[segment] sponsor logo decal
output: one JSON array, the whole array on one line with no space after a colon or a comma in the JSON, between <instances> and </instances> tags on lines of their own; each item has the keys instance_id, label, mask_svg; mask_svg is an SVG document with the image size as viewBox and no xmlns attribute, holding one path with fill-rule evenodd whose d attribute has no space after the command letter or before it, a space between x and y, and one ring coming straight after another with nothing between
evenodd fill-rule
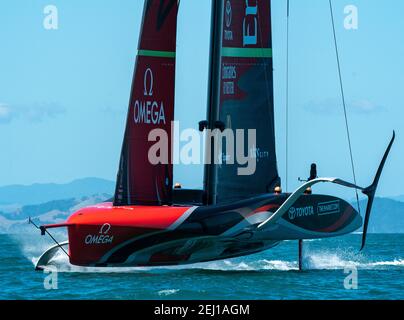
<instances>
[{"instance_id":1,"label":"sponsor logo decal","mask_svg":"<svg viewBox=\"0 0 404 320\"><path fill-rule=\"evenodd\" d=\"M338 200L334 201L327 202L317 204L317 212L319 216L340 213L340 201Z\"/></svg>"},{"instance_id":2,"label":"sponsor logo decal","mask_svg":"<svg viewBox=\"0 0 404 320\"><path fill-rule=\"evenodd\" d=\"M245 17L243 21L243 46L253 45L257 45L258 41L258 5L257 0L253 1L246 0Z\"/></svg>"},{"instance_id":3,"label":"sponsor logo decal","mask_svg":"<svg viewBox=\"0 0 404 320\"><path fill-rule=\"evenodd\" d=\"M230 27L232 23L232 8L230 0L227 0L226 5L226 27L229 28L230 28Z\"/></svg>"},{"instance_id":4,"label":"sponsor logo decal","mask_svg":"<svg viewBox=\"0 0 404 320\"><path fill-rule=\"evenodd\" d=\"M234 95L235 93L235 82L234 82L237 78L237 71L236 66L232 65L223 65L222 72L223 88L223 94L226 95Z\"/></svg>"},{"instance_id":5,"label":"sponsor logo decal","mask_svg":"<svg viewBox=\"0 0 404 320\"><path fill-rule=\"evenodd\" d=\"M289 210L288 215L290 220L294 220L298 218L303 218L307 217L312 216L315 214L313 206L309 206L305 207L299 207L301 208L291 207Z\"/></svg>"},{"instance_id":6,"label":"sponsor logo decal","mask_svg":"<svg viewBox=\"0 0 404 320\"><path fill-rule=\"evenodd\" d=\"M223 68L222 75L222 79L225 80L233 80L237 78L237 71L236 66L232 65L224 65Z\"/></svg>"},{"instance_id":7,"label":"sponsor logo decal","mask_svg":"<svg viewBox=\"0 0 404 320\"><path fill-rule=\"evenodd\" d=\"M165 114L163 101L159 102L153 99L153 94L154 78L153 71L149 68L145 71L144 78L144 94L143 100L137 99L134 105L134 122L137 124L150 124L157 125L166 124Z\"/></svg>"},{"instance_id":8,"label":"sponsor logo decal","mask_svg":"<svg viewBox=\"0 0 404 320\"><path fill-rule=\"evenodd\" d=\"M86 245L99 244L111 244L113 241L113 236L109 234L111 230L111 225L108 223L104 223L100 229L99 233L96 235L87 235L85 239L85 243Z\"/></svg>"},{"instance_id":9,"label":"sponsor logo decal","mask_svg":"<svg viewBox=\"0 0 404 320\"><path fill-rule=\"evenodd\" d=\"M258 163L261 160L269 159L270 157L269 151L267 151L255 146L252 146L254 147L250 149L250 157L256 159Z\"/></svg>"},{"instance_id":10,"label":"sponsor logo decal","mask_svg":"<svg viewBox=\"0 0 404 320\"><path fill-rule=\"evenodd\" d=\"M229 0L227 0L225 6L225 25L226 27L224 31L224 39L228 41L232 41L234 39L233 36L233 31L229 28L231 28L233 15L231 1Z\"/></svg>"},{"instance_id":11,"label":"sponsor logo decal","mask_svg":"<svg viewBox=\"0 0 404 320\"><path fill-rule=\"evenodd\" d=\"M154 80L152 70L149 68L148 68L145 73L144 78L144 96L153 96L153 82Z\"/></svg>"}]
</instances>

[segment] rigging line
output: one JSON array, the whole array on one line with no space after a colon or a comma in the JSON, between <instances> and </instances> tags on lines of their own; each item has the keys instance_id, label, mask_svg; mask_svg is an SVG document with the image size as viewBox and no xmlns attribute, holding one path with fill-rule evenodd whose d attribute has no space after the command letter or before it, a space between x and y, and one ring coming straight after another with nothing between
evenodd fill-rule
<instances>
[{"instance_id":1,"label":"rigging line","mask_svg":"<svg viewBox=\"0 0 404 320\"><path fill-rule=\"evenodd\" d=\"M333 8L332 4L332 0L329 0L329 4L332 23L333 32L334 40L338 69L340 86L344 113L346 129L347 136L349 147L350 157L354 182L356 185L357 183L356 174L353 154L349 124L347 113L347 111L345 95L342 76L338 45L335 25ZM359 190L355 189L358 210L360 213L360 208L358 191Z\"/></svg>"},{"instance_id":2,"label":"rigging line","mask_svg":"<svg viewBox=\"0 0 404 320\"><path fill-rule=\"evenodd\" d=\"M39 227L31 218L30 216L28 221L30 225L31 224L36 228L42 232L45 232L59 247L70 259L70 256L66 251L53 236L49 233L47 229L43 227Z\"/></svg>"},{"instance_id":3,"label":"rigging line","mask_svg":"<svg viewBox=\"0 0 404 320\"><path fill-rule=\"evenodd\" d=\"M285 176L286 184L286 193L288 190L288 177L289 173L288 169L289 145L288 146L289 140L289 28L290 6L290 2L291 1L287 0L287 34L286 39L287 37L286 52L286 135L285 140L286 138L285 152L286 178Z\"/></svg>"},{"instance_id":4,"label":"rigging line","mask_svg":"<svg viewBox=\"0 0 404 320\"><path fill-rule=\"evenodd\" d=\"M70 258L70 256L67 252L59 243L52 235L52 234L49 233L48 230L45 229L45 231L50 237L59 247L67 256L68 257Z\"/></svg>"}]
</instances>

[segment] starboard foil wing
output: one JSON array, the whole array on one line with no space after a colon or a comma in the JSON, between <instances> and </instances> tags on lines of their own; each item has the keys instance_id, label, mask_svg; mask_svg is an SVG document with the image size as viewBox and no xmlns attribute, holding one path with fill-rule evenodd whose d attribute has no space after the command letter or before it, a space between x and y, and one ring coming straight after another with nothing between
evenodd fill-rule
<instances>
[{"instance_id":1,"label":"starboard foil wing","mask_svg":"<svg viewBox=\"0 0 404 320\"><path fill-rule=\"evenodd\" d=\"M394 142L396 134L393 131L393 135L381 161L372 184L365 188L343 180L338 178L318 178L307 182L302 185L294 192L287 199L270 217L259 225L258 228L264 228L275 222L286 213L305 192L309 188L316 184L323 183L333 183L345 187L359 190L368 197L368 201L364 219L361 250L365 248L369 221L376 192L380 178Z\"/></svg>"}]
</instances>

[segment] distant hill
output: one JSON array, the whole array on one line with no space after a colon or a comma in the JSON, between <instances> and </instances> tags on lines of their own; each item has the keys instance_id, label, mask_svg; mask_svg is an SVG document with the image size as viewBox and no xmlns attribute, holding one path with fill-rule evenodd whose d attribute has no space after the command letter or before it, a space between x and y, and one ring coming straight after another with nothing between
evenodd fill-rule
<instances>
[{"instance_id":1,"label":"distant hill","mask_svg":"<svg viewBox=\"0 0 404 320\"><path fill-rule=\"evenodd\" d=\"M99 194L91 196L61 200L57 200L38 205L30 205L18 207L13 207L6 212L0 212L0 233L12 233L32 229L27 223L28 217L32 217L36 221L41 224L54 223L65 221L69 215L73 213L80 208L83 207L107 201L112 197L108 194ZM369 233L404 233L404 202L401 202L385 198L376 198L369 226ZM365 211L366 201L361 201L362 215Z\"/></svg>"},{"instance_id":2,"label":"distant hill","mask_svg":"<svg viewBox=\"0 0 404 320\"><path fill-rule=\"evenodd\" d=\"M28 218L30 217L39 224L45 224L58 223L64 221L73 213L83 207L93 205L104 202L110 199L112 195L104 194L98 194L96 195L83 197L75 199L57 200L38 205L29 205L20 207L5 213L6 212L0 212L0 233L13 233L31 229L32 231L33 226L28 225Z\"/></svg>"},{"instance_id":3,"label":"distant hill","mask_svg":"<svg viewBox=\"0 0 404 320\"><path fill-rule=\"evenodd\" d=\"M370 219L369 228L369 233L404 233L404 202L394 200L387 198L376 198L373 207L373 211ZM362 214L364 214L366 207L366 200L362 200L360 203Z\"/></svg>"},{"instance_id":4,"label":"distant hill","mask_svg":"<svg viewBox=\"0 0 404 320\"><path fill-rule=\"evenodd\" d=\"M404 202L404 195L399 196L391 197L390 199L397 201Z\"/></svg>"},{"instance_id":5,"label":"distant hill","mask_svg":"<svg viewBox=\"0 0 404 320\"><path fill-rule=\"evenodd\" d=\"M29 186L15 185L0 187L0 205L2 206L14 204L23 205L41 204L52 201L66 199L74 199L86 196L90 196L96 194L113 194L115 186L115 182L97 178L84 178L65 184L34 184Z\"/></svg>"},{"instance_id":6,"label":"distant hill","mask_svg":"<svg viewBox=\"0 0 404 320\"><path fill-rule=\"evenodd\" d=\"M77 180L67 184L36 184L29 186L14 186L0 187L0 233L12 233L27 230L32 227L27 224L28 217L32 217L39 223L44 224L64 221L71 214L82 207L99 203L104 202L112 198L115 186L113 182L106 180L94 178L88 178ZM404 233L404 201L397 201L400 197L394 199L388 198L376 198L373 212L369 226L369 232L374 233ZM362 210L362 214L365 212L366 200L362 200L360 203Z\"/></svg>"}]
</instances>

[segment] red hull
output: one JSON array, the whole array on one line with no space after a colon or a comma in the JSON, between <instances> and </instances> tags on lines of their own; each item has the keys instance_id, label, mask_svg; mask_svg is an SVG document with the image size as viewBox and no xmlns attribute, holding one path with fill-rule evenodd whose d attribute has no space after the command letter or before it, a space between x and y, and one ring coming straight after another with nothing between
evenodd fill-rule
<instances>
[{"instance_id":1,"label":"red hull","mask_svg":"<svg viewBox=\"0 0 404 320\"><path fill-rule=\"evenodd\" d=\"M167 230L174 225L190 207L141 206L125 207L113 207L112 203L106 203L98 206L83 209L75 213L68 219L69 247L69 253L72 264L85 266L91 265L100 260L104 255L115 247L133 238L147 234Z\"/></svg>"},{"instance_id":2,"label":"red hull","mask_svg":"<svg viewBox=\"0 0 404 320\"><path fill-rule=\"evenodd\" d=\"M192 207L188 206L139 206L115 207L110 203L82 209L71 216L65 224L44 227L48 229L55 227L68 227L70 261L73 265L102 267L109 266L156 266L185 264L216 260L246 255L262 251L272 247L283 240L311 239L337 236L355 231L363 224L360 216L349 204L340 199L328 196L314 195L301 197L291 210L268 228L258 228L258 225L267 220L282 204L289 195L266 195L228 205Z\"/></svg>"}]
</instances>

